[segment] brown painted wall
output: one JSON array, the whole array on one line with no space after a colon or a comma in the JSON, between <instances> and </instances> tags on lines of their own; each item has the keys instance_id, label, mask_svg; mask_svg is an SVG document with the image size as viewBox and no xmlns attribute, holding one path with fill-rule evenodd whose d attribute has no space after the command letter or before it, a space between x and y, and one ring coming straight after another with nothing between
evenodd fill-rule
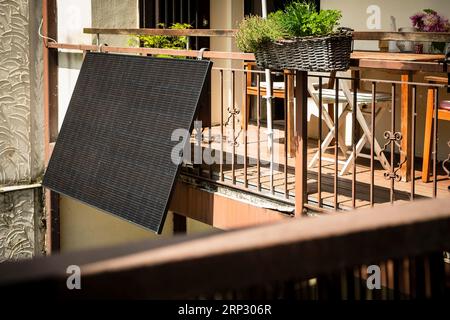
<instances>
[{"instance_id":1,"label":"brown painted wall","mask_svg":"<svg viewBox=\"0 0 450 320\"><path fill-rule=\"evenodd\" d=\"M251 204L214 193L208 192L194 187L183 182L178 182L171 203L171 210L178 213L220 229L228 229L245 227L260 224L271 223L289 218L288 216L272 210L259 207Z\"/></svg>"}]
</instances>

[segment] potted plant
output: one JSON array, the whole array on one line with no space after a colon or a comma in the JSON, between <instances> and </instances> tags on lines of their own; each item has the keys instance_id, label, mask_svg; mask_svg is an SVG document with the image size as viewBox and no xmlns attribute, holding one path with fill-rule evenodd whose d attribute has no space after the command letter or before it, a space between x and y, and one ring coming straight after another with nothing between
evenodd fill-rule
<instances>
[{"instance_id":1,"label":"potted plant","mask_svg":"<svg viewBox=\"0 0 450 320\"><path fill-rule=\"evenodd\" d=\"M245 52L254 52L258 66L271 69L292 69L306 71L319 71L326 72L347 70L349 66L350 56L352 49L352 33L350 29L344 28L336 29L342 16L339 10L327 10L317 11L314 4L302 1L294 1L286 6L285 8L269 15L267 19L256 16L246 17L239 27L236 38L238 48Z\"/></svg>"},{"instance_id":2,"label":"potted plant","mask_svg":"<svg viewBox=\"0 0 450 320\"><path fill-rule=\"evenodd\" d=\"M431 9L424 9L423 11L414 15L410 17L412 24L415 29L420 32L450 32L450 25L449 20L435 11ZM432 42L431 47L434 52L439 53L443 53L445 49L446 44L442 42Z\"/></svg>"}]
</instances>

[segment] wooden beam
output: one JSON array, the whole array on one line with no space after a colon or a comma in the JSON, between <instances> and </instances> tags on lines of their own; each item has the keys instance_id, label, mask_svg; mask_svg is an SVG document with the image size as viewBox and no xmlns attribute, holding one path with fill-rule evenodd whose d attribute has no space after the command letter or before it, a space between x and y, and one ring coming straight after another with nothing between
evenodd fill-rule
<instances>
[{"instance_id":1,"label":"wooden beam","mask_svg":"<svg viewBox=\"0 0 450 320\"><path fill-rule=\"evenodd\" d=\"M389 70L398 70L423 72L436 73L440 73L444 72L443 64L434 62L416 62L387 60L365 59L356 59L352 58L350 63L351 67L356 68L380 69Z\"/></svg>"},{"instance_id":2,"label":"wooden beam","mask_svg":"<svg viewBox=\"0 0 450 320\"><path fill-rule=\"evenodd\" d=\"M155 48L122 47L103 46L99 47L95 45L64 44L58 43L59 44L52 43L48 43L48 47L54 49L78 50L81 51L93 51L115 53L142 54L140 55L167 55L191 57L197 57L200 51L192 50L161 49ZM209 51L205 51L202 57L209 59L221 59L244 60L255 61L255 57L253 53L231 52Z\"/></svg>"},{"instance_id":3,"label":"wooden beam","mask_svg":"<svg viewBox=\"0 0 450 320\"><path fill-rule=\"evenodd\" d=\"M357 32L359 31L353 33L353 40L367 40L390 41L413 41L436 42L450 42L450 33L421 32L394 32L372 31Z\"/></svg>"},{"instance_id":4,"label":"wooden beam","mask_svg":"<svg viewBox=\"0 0 450 320\"><path fill-rule=\"evenodd\" d=\"M308 93L307 89L308 85L308 72L298 71L296 73L296 83L295 90L296 106L294 130L295 144L296 148L295 161L295 214L297 218L303 215L305 210L305 205L308 201L307 192L307 163L308 127L307 111L308 101Z\"/></svg>"},{"instance_id":5,"label":"wooden beam","mask_svg":"<svg viewBox=\"0 0 450 320\"><path fill-rule=\"evenodd\" d=\"M44 40L43 60L44 70L44 105L45 127L45 151L46 161L48 161L50 152L49 148L49 144L55 141L58 133L58 97L57 93L58 79L58 53L48 48L47 44L48 40ZM57 13L56 0L43 0L43 18L42 31L45 36L55 39L57 38Z\"/></svg>"},{"instance_id":6,"label":"wooden beam","mask_svg":"<svg viewBox=\"0 0 450 320\"><path fill-rule=\"evenodd\" d=\"M143 28L139 29L121 28L84 28L84 33L91 34L129 35L156 35L179 36L221 37L235 37L237 29L185 29L179 30L155 28L157 29L149 29ZM355 31L353 34L353 40L391 41L413 41L436 42L450 42L450 33L417 32L394 32L372 31Z\"/></svg>"},{"instance_id":7,"label":"wooden beam","mask_svg":"<svg viewBox=\"0 0 450 320\"><path fill-rule=\"evenodd\" d=\"M186 36L209 37L234 37L237 30L233 29L164 29L158 28L154 29L148 28L143 28L139 29L133 28L118 29L104 28L84 28L83 32L89 34L98 34L121 35L155 35L178 36Z\"/></svg>"},{"instance_id":8,"label":"wooden beam","mask_svg":"<svg viewBox=\"0 0 450 320\"><path fill-rule=\"evenodd\" d=\"M45 164L46 166L51 156L52 149L51 144L57 140L58 131L58 52L49 48L48 41L44 39L43 58L43 75L44 81L43 85L44 95L44 142ZM59 232L59 195L49 190L45 190L45 197L46 219L47 222L46 231L46 252L49 254L59 251L60 247ZM56 0L43 0L42 7L43 13L42 33L46 36L57 40L57 7Z\"/></svg>"},{"instance_id":9,"label":"wooden beam","mask_svg":"<svg viewBox=\"0 0 450 320\"><path fill-rule=\"evenodd\" d=\"M399 206L359 210L355 212L335 213L319 218L294 219L276 224L215 234L167 239L159 242L149 241L118 248L104 248L17 263L0 264L0 294L10 295L17 292L24 296L44 295L48 298L155 298L162 299L186 298L223 291L292 280L308 279L323 274L340 271L345 268L370 264L374 261L381 261L426 255L431 252L441 252L450 247L450 199L443 199L410 203ZM81 266L81 290L68 290L66 268L70 265Z\"/></svg>"},{"instance_id":10,"label":"wooden beam","mask_svg":"<svg viewBox=\"0 0 450 320\"><path fill-rule=\"evenodd\" d=\"M413 158L411 152L411 132L412 100L411 93L412 89L409 83L413 82L413 72L407 72L401 75L401 79L402 83L401 88L401 128L402 138L401 145L403 153L400 156L400 163L405 162L401 169L402 181L407 182L411 180L411 169Z\"/></svg>"},{"instance_id":11,"label":"wooden beam","mask_svg":"<svg viewBox=\"0 0 450 320\"><path fill-rule=\"evenodd\" d=\"M356 68L368 68L392 70L403 70L427 72L435 73L444 72L444 67L442 63L426 61L405 61L395 60L377 59L373 52L368 58L364 58L361 52L353 52L351 60L351 67ZM126 47L117 47L88 45L57 43L48 43L48 48L53 49L59 49L85 51L94 51L114 53L122 53L146 55L167 55L191 57L197 57L199 52L195 50L182 50L168 49L148 48ZM204 58L211 59L225 59L240 60L255 61L255 57L253 53L232 52L206 51L203 55ZM438 55L433 55L437 61L444 56Z\"/></svg>"}]
</instances>

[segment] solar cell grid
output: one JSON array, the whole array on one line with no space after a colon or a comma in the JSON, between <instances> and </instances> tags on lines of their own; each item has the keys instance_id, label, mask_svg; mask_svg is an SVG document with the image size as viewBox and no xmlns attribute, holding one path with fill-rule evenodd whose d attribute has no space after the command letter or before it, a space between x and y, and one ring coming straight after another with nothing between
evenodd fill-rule
<instances>
[{"instance_id":1,"label":"solar cell grid","mask_svg":"<svg viewBox=\"0 0 450 320\"><path fill-rule=\"evenodd\" d=\"M43 181L44 186L156 232L161 231L178 171L178 166L171 161L172 148L178 142L171 142L172 131L181 128L190 130L197 110L197 105L211 65L209 61L158 58L98 53L87 53L80 74Z\"/></svg>"}]
</instances>

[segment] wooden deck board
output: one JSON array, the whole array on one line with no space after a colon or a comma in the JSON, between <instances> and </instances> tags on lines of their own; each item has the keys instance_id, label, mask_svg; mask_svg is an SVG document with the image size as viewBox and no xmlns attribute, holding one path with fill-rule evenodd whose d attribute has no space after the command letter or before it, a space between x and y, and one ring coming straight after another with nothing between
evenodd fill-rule
<instances>
[{"instance_id":1,"label":"wooden deck board","mask_svg":"<svg viewBox=\"0 0 450 320\"><path fill-rule=\"evenodd\" d=\"M364 158L358 158L357 165L356 207L358 208L370 206L369 195L371 177L369 160ZM283 196L285 187L284 174L284 130L274 129L274 154L278 156L275 161L278 166L274 171L273 184L275 194ZM384 170L377 161L375 167L375 205L390 203L390 189L391 181L384 178ZM247 180L250 187L256 189L257 179L257 168L256 164L257 155L256 126L249 125L248 156L255 162L247 167ZM334 187L334 163L322 161L322 201L326 204L332 205L334 197L333 193ZM352 208L352 173L339 177L339 207L344 208ZM421 170L415 170L415 194L417 199L432 197L433 183L423 183L420 178ZM394 191L395 203L409 201L412 182L395 182ZM315 168L308 169L308 192L311 200L318 199L317 186L318 170L316 166ZM289 197L292 202L295 195L295 159L288 158L288 184ZM266 192L270 192L270 172L268 162L260 166L261 176L260 180L262 189ZM438 198L446 198L450 196L448 189L450 181L444 174L439 174L438 179ZM261 128L261 136L260 157L262 161L268 161L269 155L267 148L267 140L265 129ZM235 164L235 175L237 184L242 187L244 183L244 164ZM211 149L220 150L220 141L218 137L219 127L212 127L212 134L214 140L211 144ZM232 169L230 163L223 166L225 180L231 183L232 179ZM317 150L317 141L310 140L308 151L308 162ZM240 136L236 148L236 158L243 159L244 149ZM232 153L232 146L226 142L224 137L224 153ZM215 164L211 167L215 177L219 177L219 165ZM326 151L325 156L334 157L332 148ZM209 171L209 167L205 165L201 168L206 176ZM421 168L421 164L416 163L415 168ZM343 160L345 156L341 154L339 159ZM208 143L202 146L207 147ZM340 170L343 165L339 165ZM208 136L206 128L206 136Z\"/></svg>"}]
</instances>

